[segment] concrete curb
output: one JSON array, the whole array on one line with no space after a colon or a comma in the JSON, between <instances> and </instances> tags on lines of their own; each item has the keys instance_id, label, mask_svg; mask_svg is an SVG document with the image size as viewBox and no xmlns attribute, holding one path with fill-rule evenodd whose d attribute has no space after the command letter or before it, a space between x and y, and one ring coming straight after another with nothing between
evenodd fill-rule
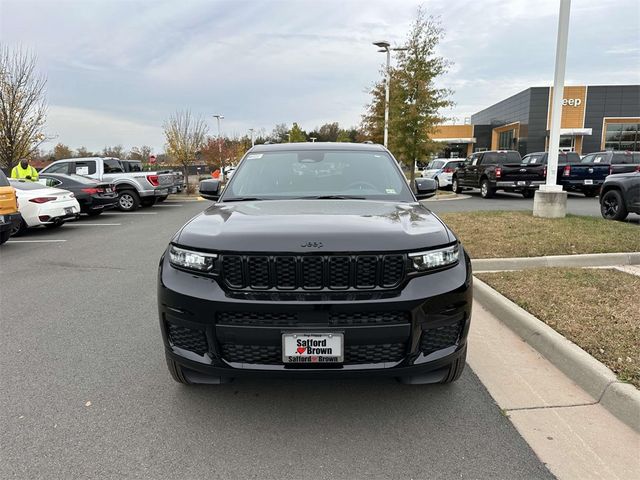
<instances>
[{"instance_id":1,"label":"concrete curb","mask_svg":"<svg viewBox=\"0 0 640 480\"><path fill-rule=\"evenodd\" d=\"M536 257L508 258L478 259L472 259L473 271L480 271L520 270L532 268L549 267L591 267L621 265L636 265L640 264L640 252L631 252L627 253L613 253L591 254L567 255Z\"/></svg>"},{"instance_id":2,"label":"concrete curb","mask_svg":"<svg viewBox=\"0 0 640 480\"><path fill-rule=\"evenodd\" d=\"M474 298L485 308L552 363L560 370L620 420L640 433L640 392L632 385L620 382L610 369L569 340L477 278L474 278Z\"/></svg>"}]
</instances>

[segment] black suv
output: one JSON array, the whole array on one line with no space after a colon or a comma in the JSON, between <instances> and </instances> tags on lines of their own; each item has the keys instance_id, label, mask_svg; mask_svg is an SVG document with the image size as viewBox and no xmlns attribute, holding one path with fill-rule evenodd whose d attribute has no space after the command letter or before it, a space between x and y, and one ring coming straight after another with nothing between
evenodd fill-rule
<instances>
[{"instance_id":1,"label":"black suv","mask_svg":"<svg viewBox=\"0 0 640 480\"><path fill-rule=\"evenodd\" d=\"M395 159L383 146L370 144L291 143L276 145L258 145L249 150L222 194L218 180L206 180L200 183L200 195L217 202L191 220L177 232L160 261L158 291L160 321L169 371L179 383L221 383L242 375L318 376L389 375L410 383L454 382L461 374L465 364L472 299L472 277L469 257L452 231L417 199L435 195L436 185L432 179L416 179L414 195Z\"/></svg>"},{"instance_id":2,"label":"black suv","mask_svg":"<svg viewBox=\"0 0 640 480\"><path fill-rule=\"evenodd\" d=\"M601 214L605 219L616 220L624 220L631 213L640 214L640 165L637 171L629 173L616 174L608 176L602 186L600 194L600 200Z\"/></svg>"}]
</instances>

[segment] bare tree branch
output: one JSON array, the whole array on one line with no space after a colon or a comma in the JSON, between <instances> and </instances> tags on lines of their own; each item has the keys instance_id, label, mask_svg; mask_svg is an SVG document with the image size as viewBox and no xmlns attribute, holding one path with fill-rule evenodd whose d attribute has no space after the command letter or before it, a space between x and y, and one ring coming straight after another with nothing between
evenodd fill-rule
<instances>
[{"instance_id":1,"label":"bare tree branch","mask_svg":"<svg viewBox=\"0 0 640 480\"><path fill-rule=\"evenodd\" d=\"M45 99L46 78L36 72L36 56L19 49L14 51L5 46L0 45L0 165L10 169L22 158L28 156L38 148L46 138L43 132L47 111Z\"/></svg>"},{"instance_id":2,"label":"bare tree branch","mask_svg":"<svg viewBox=\"0 0 640 480\"><path fill-rule=\"evenodd\" d=\"M174 112L164 125L164 130L166 141L166 151L170 155L184 167L185 171L185 176L188 185L188 176L187 167L195 161L196 155L203 146L208 128L202 117L193 117L189 110Z\"/></svg>"}]
</instances>

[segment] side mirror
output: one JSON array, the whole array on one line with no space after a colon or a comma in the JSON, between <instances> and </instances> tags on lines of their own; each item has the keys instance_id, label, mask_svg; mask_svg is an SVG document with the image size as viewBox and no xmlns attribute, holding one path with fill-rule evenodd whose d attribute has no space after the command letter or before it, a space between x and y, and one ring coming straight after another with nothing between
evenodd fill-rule
<instances>
[{"instance_id":1,"label":"side mirror","mask_svg":"<svg viewBox=\"0 0 640 480\"><path fill-rule=\"evenodd\" d=\"M220 181L213 179L208 179L200 182L199 187L199 195L208 200L217 201L220 197Z\"/></svg>"},{"instance_id":2,"label":"side mirror","mask_svg":"<svg viewBox=\"0 0 640 480\"><path fill-rule=\"evenodd\" d=\"M415 178L415 191L417 199L425 199L430 198L436 195L437 189L437 183L434 179L426 178Z\"/></svg>"}]
</instances>

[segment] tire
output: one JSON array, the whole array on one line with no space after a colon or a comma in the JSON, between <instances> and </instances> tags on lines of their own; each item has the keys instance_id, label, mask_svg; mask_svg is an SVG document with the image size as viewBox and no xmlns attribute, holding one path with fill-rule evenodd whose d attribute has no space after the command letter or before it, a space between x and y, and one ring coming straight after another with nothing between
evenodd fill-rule
<instances>
[{"instance_id":1,"label":"tire","mask_svg":"<svg viewBox=\"0 0 640 480\"><path fill-rule=\"evenodd\" d=\"M524 198L529 199L534 197L535 191L533 190L523 190L521 193Z\"/></svg>"},{"instance_id":2,"label":"tire","mask_svg":"<svg viewBox=\"0 0 640 480\"><path fill-rule=\"evenodd\" d=\"M439 179L438 177L435 177L434 180L436 183L436 187L437 189L441 189Z\"/></svg>"},{"instance_id":3,"label":"tire","mask_svg":"<svg viewBox=\"0 0 640 480\"><path fill-rule=\"evenodd\" d=\"M134 211L138 209L140 205L140 198L138 194L133 190L129 189L125 189L118 192L118 201L116 205L119 210L127 212Z\"/></svg>"},{"instance_id":4,"label":"tire","mask_svg":"<svg viewBox=\"0 0 640 480\"><path fill-rule=\"evenodd\" d=\"M0 232L0 245L1 245L8 241L11 235L11 230L9 229L2 232Z\"/></svg>"},{"instance_id":5,"label":"tire","mask_svg":"<svg viewBox=\"0 0 640 480\"><path fill-rule=\"evenodd\" d=\"M44 226L46 229L53 230L59 228L63 225L64 225L65 221L57 221L54 223L45 224Z\"/></svg>"},{"instance_id":6,"label":"tire","mask_svg":"<svg viewBox=\"0 0 640 480\"><path fill-rule=\"evenodd\" d=\"M462 191L462 189L459 184L458 181L457 177L454 176L452 179L452 183L451 187L453 192L457 194L460 194Z\"/></svg>"},{"instance_id":7,"label":"tire","mask_svg":"<svg viewBox=\"0 0 640 480\"><path fill-rule=\"evenodd\" d=\"M187 380L184 374L181 367L176 362L171 359L167 357L166 360L168 369L170 374L174 381L181 384L188 385L192 384Z\"/></svg>"},{"instance_id":8,"label":"tire","mask_svg":"<svg viewBox=\"0 0 640 480\"><path fill-rule=\"evenodd\" d=\"M88 216L94 217L99 215L104 212L102 211L104 210L91 210L86 212Z\"/></svg>"},{"instance_id":9,"label":"tire","mask_svg":"<svg viewBox=\"0 0 640 480\"><path fill-rule=\"evenodd\" d=\"M624 203L624 200L621 194L618 190L609 190L601 197L600 203L601 215L606 219L620 221L624 220L628 216L628 212Z\"/></svg>"},{"instance_id":10,"label":"tire","mask_svg":"<svg viewBox=\"0 0 640 480\"><path fill-rule=\"evenodd\" d=\"M466 364L467 348L466 343L462 352L455 361L450 364L448 373L442 381L441 383L445 384L449 384L454 382L459 379L461 375L464 370Z\"/></svg>"},{"instance_id":11,"label":"tire","mask_svg":"<svg viewBox=\"0 0 640 480\"><path fill-rule=\"evenodd\" d=\"M584 196L588 198L592 198L596 197L598 192L595 190L585 190L587 191L583 191Z\"/></svg>"},{"instance_id":12,"label":"tire","mask_svg":"<svg viewBox=\"0 0 640 480\"><path fill-rule=\"evenodd\" d=\"M165 201L168 197L169 196L163 196L159 197L155 197L157 198L157 203L161 203Z\"/></svg>"},{"instance_id":13,"label":"tire","mask_svg":"<svg viewBox=\"0 0 640 480\"><path fill-rule=\"evenodd\" d=\"M12 232L12 236L20 236L27 232L28 226L24 220L25 219L21 218L18 228L14 231Z\"/></svg>"},{"instance_id":14,"label":"tire","mask_svg":"<svg viewBox=\"0 0 640 480\"><path fill-rule=\"evenodd\" d=\"M157 200L156 197L148 197L143 199L142 198L141 205L144 209L145 208L151 207L156 204Z\"/></svg>"},{"instance_id":15,"label":"tire","mask_svg":"<svg viewBox=\"0 0 640 480\"><path fill-rule=\"evenodd\" d=\"M482 199L483 198L488 199L493 197L495 193L495 189L491 187L491 186L488 179L484 178L481 182L480 187L480 191Z\"/></svg>"}]
</instances>

